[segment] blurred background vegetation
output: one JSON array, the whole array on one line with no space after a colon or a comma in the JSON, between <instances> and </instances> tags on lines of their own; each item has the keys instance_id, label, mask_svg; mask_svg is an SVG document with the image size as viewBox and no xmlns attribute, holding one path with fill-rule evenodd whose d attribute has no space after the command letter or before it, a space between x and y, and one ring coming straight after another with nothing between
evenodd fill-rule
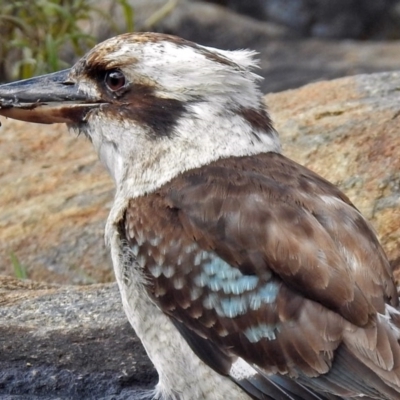
<instances>
[{"instance_id":1,"label":"blurred background vegetation","mask_svg":"<svg viewBox=\"0 0 400 400\"><path fill-rule=\"evenodd\" d=\"M4 81L28 78L32 76L59 70L67 67L71 64L66 61L62 54L72 50L77 56L81 56L97 42L96 38L92 36L90 26L96 18L100 18L108 24L111 31L115 34L121 33L120 25L124 26L124 30L133 31L134 12L127 0L117 0L113 1L113 7L120 7L124 20L122 24L118 24L112 19L111 14L99 6L99 0L0 0L0 79Z\"/></svg>"}]
</instances>

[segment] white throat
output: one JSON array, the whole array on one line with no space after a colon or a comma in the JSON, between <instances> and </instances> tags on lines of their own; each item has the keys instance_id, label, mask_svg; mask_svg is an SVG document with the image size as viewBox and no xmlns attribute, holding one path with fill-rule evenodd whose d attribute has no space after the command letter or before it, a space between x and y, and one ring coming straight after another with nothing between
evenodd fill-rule
<instances>
[{"instance_id":1,"label":"white throat","mask_svg":"<svg viewBox=\"0 0 400 400\"><path fill-rule=\"evenodd\" d=\"M188 170L206 165L221 158L225 158L233 156L245 156L268 152L280 152L281 148L277 133L272 129L268 132L255 129L244 117L210 103L203 102L189 106L189 111L179 119L173 133L170 137L153 138L149 134L148 129L139 125L133 126L131 121L113 126L106 124L100 118L92 129L96 129L96 133L91 135L93 144L98 153L100 159L106 167L115 181L117 192L117 197L121 196L126 199L133 198L152 192L180 174Z\"/></svg>"}]
</instances>

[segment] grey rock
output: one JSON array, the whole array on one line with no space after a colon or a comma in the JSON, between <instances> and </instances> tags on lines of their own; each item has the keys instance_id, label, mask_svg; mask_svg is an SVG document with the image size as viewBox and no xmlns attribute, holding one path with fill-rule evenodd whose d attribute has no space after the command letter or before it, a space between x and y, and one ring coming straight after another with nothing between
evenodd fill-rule
<instances>
[{"instance_id":1,"label":"grey rock","mask_svg":"<svg viewBox=\"0 0 400 400\"><path fill-rule=\"evenodd\" d=\"M153 387L158 377L127 320L122 310L119 293L115 284L71 287L28 288L29 282L15 281L0 277L1 288L0 297L0 399L10 399L83 400L87 399L110 400L135 399L144 391Z\"/></svg>"},{"instance_id":2,"label":"grey rock","mask_svg":"<svg viewBox=\"0 0 400 400\"><path fill-rule=\"evenodd\" d=\"M398 0L304 0L254 0L250 1L242 0L209 0L215 3L225 6L235 11L252 17L261 20L278 23L290 29L297 35L328 38L347 38L356 39L387 38L391 39L400 35L398 10L397 8L400 3Z\"/></svg>"}]
</instances>

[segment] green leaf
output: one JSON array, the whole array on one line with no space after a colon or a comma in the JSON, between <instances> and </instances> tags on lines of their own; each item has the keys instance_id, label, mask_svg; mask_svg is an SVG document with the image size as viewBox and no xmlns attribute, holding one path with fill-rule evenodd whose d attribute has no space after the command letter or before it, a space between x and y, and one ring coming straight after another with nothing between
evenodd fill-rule
<instances>
[{"instance_id":1,"label":"green leaf","mask_svg":"<svg viewBox=\"0 0 400 400\"><path fill-rule=\"evenodd\" d=\"M16 278L21 279L27 279L27 272L26 268L22 265L17 257L14 252L11 252L10 255L11 260Z\"/></svg>"},{"instance_id":2,"label":"green leaf","mask_svg":"<svg viewBox=\"0 0 400 400\"><path fill-rule=\"evenodd\" d=\"M118 2L121 6L123 10L124 17L126 26L126 31L129 32L133 32L134 30L134 13L133 9L130 5L127 0L118 0Z\"/></svg>"}]
</instances>

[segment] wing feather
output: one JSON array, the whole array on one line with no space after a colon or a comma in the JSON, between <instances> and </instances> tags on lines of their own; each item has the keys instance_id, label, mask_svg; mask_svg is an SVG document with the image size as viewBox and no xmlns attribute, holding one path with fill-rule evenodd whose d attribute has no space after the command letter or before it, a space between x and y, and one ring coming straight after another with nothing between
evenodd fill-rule
<instances>
[{"instance_id":1,"label":"wing feather","mask_svg":"<svg viewBox=\"0 0 400 400\"><path fill-rule=\"evenodd\" d=\"M149 295L171 319L197 355L219 373L229 374L228 367L239 358L263 373L240 383L254 398L270 398L266 393L281 392L281 399L299 398L310 390L310 398L333 398L323 392L335 393L342 398L363 394L372 398L379 392L393 400L393 391L400 392L399 375L400 358L397 328L389 329L378 315L385 312L386 302L396 308L398 301L388 262L371 228L345 196L331 184L304 168L278 154L270 153L258 156L221 160L209 166L189 171L151 195L131 200L126 212L123 231L130 246L139 246L138 257L146 258L145 268ZM307 386L292 393L272 380L272 374L283 374L285 383L297 378ZM345 378L348 360L354 360L351 379ZM368 370L371 378L367 383L363 377Z\"/></svg>"}]
</instances>

